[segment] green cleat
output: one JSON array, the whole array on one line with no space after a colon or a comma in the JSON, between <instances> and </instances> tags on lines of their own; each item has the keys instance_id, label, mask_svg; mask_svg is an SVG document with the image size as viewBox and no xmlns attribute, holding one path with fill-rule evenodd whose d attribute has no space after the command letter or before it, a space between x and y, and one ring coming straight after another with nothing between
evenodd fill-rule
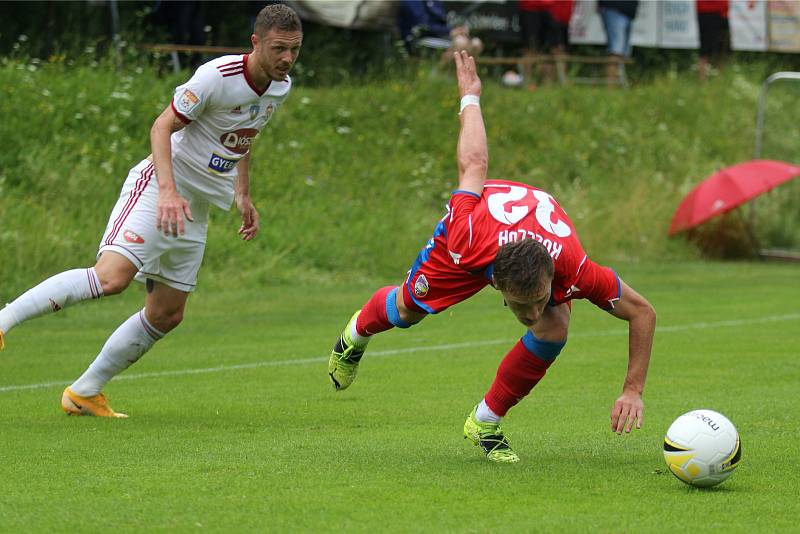
<instances>
[{"instance_id":1,"label":"green cleat","mask_svg":"<svg viewBox=\"0 0 800 534\"><path fill-rule=\"evenodd\" d=\"M519 457L511 448L507 439L504 435L498 424L478 421L475 416L477 406L472 411L466 420L464 427L464 436L473 442L473 444L481 447L490 461L501 463L513 463L519 461Z\"/></svg>"},{"instance_id":2,"label":"green cleat","mask_svg":"<svg viewBox=\"0 0 800 534\"><path fill-rule=\"evenodd\" d=\"M330 356L328 369L330 378L336 391L347 389L352 384L356 377L360 360L363 355L366 345L359 346L352 341L351 334L351 329L360 313L360 309L352 317L341 334L334 347Z\"/></svg>"}]
</instances>

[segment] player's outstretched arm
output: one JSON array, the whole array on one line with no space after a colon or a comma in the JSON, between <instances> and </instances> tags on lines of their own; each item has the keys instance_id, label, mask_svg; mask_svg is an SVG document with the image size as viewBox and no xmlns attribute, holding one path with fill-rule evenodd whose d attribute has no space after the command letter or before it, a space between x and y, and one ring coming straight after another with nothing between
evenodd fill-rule
<instances>
[{"instance_id":1,"label":"player's outstretched arm","mask_svg":"<svg viewBox=\"0 0 800 534\"><path fill-rule=\"evenodd\" d=\"M186 126L175 113L170 105L168 106L156 120L151 129L151 149L159 188L156 227L166 235L170 233L174 236L185 233L184 215L189 221L193 220L188 201L180 196L176 189L173 172L171 154L171 134Z\"/></svg>"},{"instance_id":2,"label":"player's outstretched arm","mask_svg":"<svg viewBox=\"0 0 800 534\"><path fill-rule=\"evenodd\" d=\"M242 224L238 232L242 239L246 241L252 240L256 236L259 229L259 215L251 199L250 192L249 165L250 153L248 152L237 164L237 176L235 184L235 201L242 218Z\"/></svg>"},{"instance_id":3,"label":"player's outstretched arm","mask_svg":"<svg viewBox=\"0 0 800 534\"><path fill-rule=\"evenodd\" d=\"M461 126L457 148L457 155L459 175L459 189L469 191L481 196L488 169L488 149L485 128L479 103L481 91L481 81L477 74L474 58L465 51L457 51L454 56L461 103L460 116Z\"/></svg>"},{"instance_id":4,"label":"player's outstretched arm","mask_svg":"<svg viewBox=\"0 0 800 534\"><path fill-rule=\"evenodd\" d=\"M619 318L629 322L629 362L622 394L615 402L611 412L611 429L617 433L630 432L635 422L636 428L642 428L644 407L642 397L649 364L656 322L656 312L648 301L620 279L621 290L620 299L611 313Z\"/></svg>"}]
</instances>

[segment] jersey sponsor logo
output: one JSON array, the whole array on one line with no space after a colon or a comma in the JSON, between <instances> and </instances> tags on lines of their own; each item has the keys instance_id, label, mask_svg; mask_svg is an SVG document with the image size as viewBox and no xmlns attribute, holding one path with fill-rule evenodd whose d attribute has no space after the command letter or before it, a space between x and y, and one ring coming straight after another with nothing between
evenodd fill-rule
<instances>
[{"instance_id":1,"label":"jersey sponsor logo","mask_svg":"<svg viewBox=\"0 0 800 534\"><path fill-rule=\"evenodd\" d=\"M123 236L125 240L131 243L144 244L145 240L140 236L134 232L127 229L123 231Z\"/></svg>"},{"instance_id":2,"label":"jersey sponsor logo","mask_svg":"<svg viewBox=\"0 0 800 534\"><path fill-rule=\"evenodd\" d=\"M415 294L419 297L423 297L428 294L429 288L428 282L424 275L420 274L417 278L414 284L414 290Z\"/></svg>"},{"instance_id":3,"label":"jersey sponsor logo","mask_svg":"<svg viewBox=\"0 0 800 534\"><path fill-rule=\"evenodd\" d=\"M184 113L188 113L192 111L199 104L200 100L198 96L194 94L191 90L185 89L184 91L178 99L176 107L180 112Z\"/></svg>"},{"instance_id":4,"label":"jersey sponsor logo","mask_svg":"<svg viewBox=\"0 0 800 534\"><path fill-rule=\"evenodd\" d=\"M462 255L458 253L453 252L449 250L448 251L454 264L459 265Z\"/></svg>"},{"instance_id":5,"label":"jersey sponsor logo","mask_svg":"<svg viewBox=\"0 0 800 534\"><path fill-rule=\"evenodd\" d=\"M239 159L230 159L216 153L212 153L211 159L208 164L208 167L211 171L219 173L226 173L232 170L236 165Z\"/></svg>"},{"instance_id":6,"label":"jersey sponsor logo","mask_svg":"<svg viewBox=\"0 0 800 534\"><path fill-rule=\"evenodd\" d=\"M223 133L220 139L221 144L233 152L239 154L246 154L250 148L252 141L260 131L250 128L245 128Z\"/></svg>"}]
</instances>

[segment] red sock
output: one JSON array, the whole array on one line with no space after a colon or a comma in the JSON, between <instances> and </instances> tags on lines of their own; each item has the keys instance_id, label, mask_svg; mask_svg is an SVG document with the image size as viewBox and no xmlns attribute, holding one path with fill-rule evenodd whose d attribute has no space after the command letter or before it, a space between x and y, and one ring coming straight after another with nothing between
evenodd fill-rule
<instances>
[{"instance_id":1,"label":"red sock","mask_svg":"<svg viewBox=\"0 0 800 534\"><path fill-rule=\"evenodd\" d=\"M543 360L528 350L520 339L505 357L499 367L494 381L484 400L491 410L498 416L505 416L508 410L526 396L545 374L552 361Z\"/></svg>"},{"instance_id":2,"label":"red sock","mask_svg":"<svg viewBox=\"0 0 800 534\"><path fill-rule=\"evenodd\" d=\"M388 293L398 286L387 286L377 290L362 308L356 323L356 329L359 335L364 336L370 336L393 328L394 326L389 320L386 309L386 300Z\"/></svg>"}]
</instances>

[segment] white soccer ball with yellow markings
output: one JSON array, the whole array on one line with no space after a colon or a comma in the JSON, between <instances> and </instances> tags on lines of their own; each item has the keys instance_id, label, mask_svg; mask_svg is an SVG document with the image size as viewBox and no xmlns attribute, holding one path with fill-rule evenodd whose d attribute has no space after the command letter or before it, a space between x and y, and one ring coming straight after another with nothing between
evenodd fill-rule
<instances>
[{"instance_id":1,"label":"white soccer ball with yellow markings","mask_svg":"<svg viewBox=\"0 0 800 534\"><path fill-rule=\"evenodd\" d=\"M708 487L716 485L728 478L737 467L741 458L741 447L738 433L731 421L718 412L706 409L701 409L689 412L678 417L669 428L664 439L664 457L671 472L682 481L690 485L700 487Z\"/></svg>"}]
</instances>

